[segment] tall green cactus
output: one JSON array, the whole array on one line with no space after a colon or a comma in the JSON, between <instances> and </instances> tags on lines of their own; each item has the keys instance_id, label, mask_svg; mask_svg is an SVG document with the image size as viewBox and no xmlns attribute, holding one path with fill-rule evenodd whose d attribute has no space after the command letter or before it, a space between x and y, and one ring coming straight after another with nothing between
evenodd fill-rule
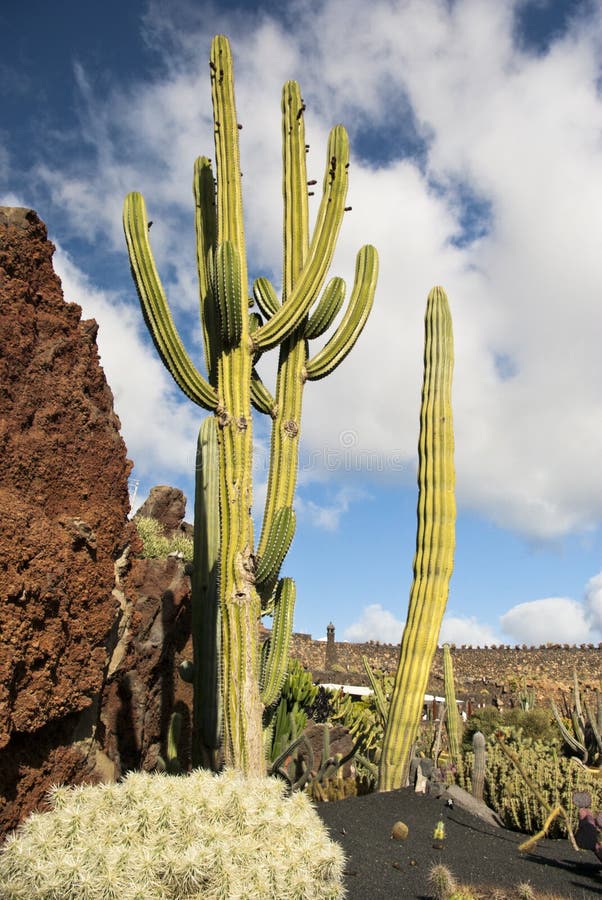
<instances>
[{"instance_id":1,"label":"tall green cactus","mask_svg":"<svg viewBox=\"0 0 602 900\"><path fill-rule=\"evenodd\" d=\"M447 600L455 543L455 477L453 459L454 444L451 399L453 360L453 341L451 317L445 291L436 286L429 292L425 320L425 346L419 453L418 482L419 486L417 543L414 561L414 577L384 738L379 773L379 791L388 791L405 786L408 777L412 747L418 729L429 675Z\"/></svg>"},{"instance_id":2,"label":"tall green cactus","mask_svg":"<svg viewBox=\"0 0 602 900\"><path fill-rule=\"evenodd\" d=\"M445 643L443 647L444 681L446 710L447 708L446 725L451 762L455 765L459 763L461 753L460 746L460 716L457 707L454 681L453 666L449 644Z\"/></svg>"},{"instance_id":3,"label":"tall green cactus","mask_svg":"<svg viewBox=\"0 0 602 900\"><path fill-rule=\"evenodd\" d=\"M345 313L324 347L308 359L308 342L328 329L343 302L344 282L335 277L320 297L345 211L349 159L348 138L342 125L330 131L321 203L310 242L303 99L296 81L286 83L282 95L284 231L284 268L281 300L267 278L256 279L252 292L262 315L250 313L243 219L238 132L230 45L223 35L212 41L210 61L214 122L216 177L209 159L200 156L194 165L197 259L206 377L193 365L175 327L151 252L145 203L140 194L128 194L124 206L124 226L132 270L147 325L162 360L181 389L195 403L214 414L201 428L198 448L193 586L193 648L195 659L191 675L194 687L193 760L216 767L222 762L254 775L265 772L262 732L263 710L276 702L285 675L295 599L294 582L277 577L295 528L293 501L296 481L302 395L305 381L320 379L334 370L355 344L373 304L378 265L376 249L366 245L358 252L354 285ZM252 408L272 418L271 454L267 497L260 539L255 549L252 520ZM280 352L274 396L264 385L255 367L262 353L278 345ZM260 649L259 624L262 615L274 617L271 637Z\"/></svg>"}]
</instances>

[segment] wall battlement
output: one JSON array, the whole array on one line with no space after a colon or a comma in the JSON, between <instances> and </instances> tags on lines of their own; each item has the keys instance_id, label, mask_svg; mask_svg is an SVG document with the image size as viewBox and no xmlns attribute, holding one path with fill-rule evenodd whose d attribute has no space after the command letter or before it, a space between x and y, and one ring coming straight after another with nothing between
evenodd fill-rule
<instances>
[{"instance_id":1,"label":"wall battlement","mask_svg":"<svg viewBox=\"0 0 602 900\"><path fill-rule=\"evenodd\" d=\"M583 689L592 690L599 688L602 680L602 644L548 644L541 646L517 646L501 645L486 647L458 646L451 644L454 675L459 696L471 697L476 702L511 702L511 696L523 687L523 678L527 687L533 687L539 700L571 690L575 669ZM327 641L313 640L309 634L293 634L290 656L297 659L321 681L325 673L338 674L338 680L344 679L355 683L367 683L361 658L365 655L372 668L390 673L396 670L400 646L372 641L357 643L334 641L334 627ZM436 652L429 681L429 691L440 691L443 683L443 652L440 646Z\"/></svg>"}]
</instances>

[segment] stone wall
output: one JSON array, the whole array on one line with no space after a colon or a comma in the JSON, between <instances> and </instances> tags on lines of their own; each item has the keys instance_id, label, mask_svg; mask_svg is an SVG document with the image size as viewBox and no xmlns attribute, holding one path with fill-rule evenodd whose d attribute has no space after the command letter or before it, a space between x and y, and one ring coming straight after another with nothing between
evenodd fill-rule
<instances>
[{"instance_id":1,"label":"stone wall","mask_svg":"<svg viewBox=\"0 0 602 900\"><path fill-rule=\"evenodd\" d=\"M578 646L549 644L541 647L519 647L501 646L481 648L451 646L456 685L460 696L470 697L477 702L510 702L522 685L524 677L527 687L534 687L538 698L542 700L550 694L558 695L569 690L573 680L573 670L577 671L581 686L588 690L593 690L600 686L602 675L602 645L591 644ZM383 644L378 642L352 643L334 641L335 666L326 666L327 641L313 641L310 634L294 634L291 655L323 680L361 684L367 683L361 657L366 656L372 668L391 673L395 672L399 654L399 645ZM443 683L443 649L437 648L429 682L429 690L440 693Z\"/></svg>"}]
</instances>

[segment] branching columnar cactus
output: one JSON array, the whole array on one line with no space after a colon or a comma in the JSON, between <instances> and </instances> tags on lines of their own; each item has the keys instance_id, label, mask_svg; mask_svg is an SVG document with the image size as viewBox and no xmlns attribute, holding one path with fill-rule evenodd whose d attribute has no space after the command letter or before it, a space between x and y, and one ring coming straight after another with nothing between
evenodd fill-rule
<instances>
[{"instance_id":1,"label":"branching columnar cactus","mask_svg":"<svg viewBox=\"0 0 602 900\"><path fill-rule=\"evenodd\" d=\"M455 544L455 478L453 458L454 444L451 399L453 360L452 322L446 295L442 288L434 287L428 296L425 320L425 360L420 429L418 482L419 486L417 544L414 562L414 578L410 595L408 614L402 638L399 661L385 731L379 774L379 791L388 791L404 786L408 778L412 747L419 725L428 678L447 601Z\"/></svg>"},{"instance_id":2,"label":"branching columnar cactus","mask_svg":"<svg viewBox=\"0 0 602 900\"><path fill-rule=\"evenodd\" d=\"M243 219L237 119L230 48L227 38L218 35L212 42L210 62L214 119L216 178L209 159L200 156L193 167L201 315L207 378L193 365L176 330L151 253L145 204L140 193L129 194L124 205L124 224L131 266L147 324L162 360L187 397L214 415L203 425L199 439L193 592L194 687L194 761L222 762L256 775L265 771L262 729L262 711L276 702L286 670L295 596L294 582L277 577L295 529L293 501L296 479L302 394L305 381L321 379L335 369L352 348L365 323L373 301L378 267L376 249L367 245L358 252L354 285L345 313L324 347L308 359L308 341L325 333L342 305L345 287L340 277L330 281L320 297L345 211L349 160L348 138L342 125L331 130L321 201L311 242L309 236L304 105L297 82L287 82L282 95L284 230L284 268L281 300L267 278L257 278L252 291L261 314L250 313ZM267 499L259 544L255 548L252 521L252 407L273 419ZM264 385L255 366L261 354L277 346L281 348L274 396ZM261 615L273 615L272 635L260 650L259 623Z\"/></svg>"},{"instance_id":3,"label":"branching columnar cactus","mask_svg":"<svg viewBox=\"0 0 602 900\"><path fill-rule=\"evenodd\" d=\"M447 712L446 721L446 725L451 763L458 764L461 752L460 745L460 718L456 701L452 658L449 644L445 643L443 647L444 679L445 691L445 700Z\"/></svg>"}]
</instances>

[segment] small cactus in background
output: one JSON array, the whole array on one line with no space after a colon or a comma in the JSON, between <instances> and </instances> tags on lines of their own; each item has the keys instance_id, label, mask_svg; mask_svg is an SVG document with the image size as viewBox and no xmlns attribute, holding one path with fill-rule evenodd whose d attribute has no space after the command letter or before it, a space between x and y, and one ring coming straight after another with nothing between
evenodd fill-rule
<instances>
[{"instance_id":1,"label":"small cactus in background","mask_svg":"<svg viewBox=\"0 0 602 900\"><path fill-rule=\"evenodd\" d=\"M193 557L193 541L185 535L181 534L170 537L165 536L160 522L154 518L143 516L136 516L134 520L139 536L142 540L143 548L142 557L147 558L164 558L171 554L177 554L190 561Z\"/></svg>"},{"instance_id":2,"label":"small cactus in background","mask_svg":"<svg viewBox=\"0 0 602 900\"><path fill-rule=\"evenodd\" d=\"M375 249L367 244L357 254L354 284L344 314L324 347L308 357L308 343L329 329L344 300L345 284L339 277L324 285L344 215L348 181L349 147L346 131L340 124L330 132L321 202L310 242L303 99L297 82L286 82L282 94L284 265L281 299L266 277L255 280L252 293L261 313L249 313L249 291L243 220L238 121L235 104L232 58L228 39L220 34L212 40L210 62L214 123L216 174L208 157L199 157L194 165L197 259L206 377L194 366L175 327L150 247L147 214L143 196L134 192L125 197L123 221L131 267L147 325L161 359L187 398L212 414L200 429L198 448L192 600L193 661L193 762L218 768L223 763L253 775L265 774L263 711L277 702L287 665L295 598L295 583L278 575L295 529L293 502L296 483L302 397L305 383L328 376L352 349L371 311L379 265ZM272 419L271 451L266 503L259 542L255 547L252 516L252 409ZM265 387L256 367L261 354L279 346L279 361L274 395ZM272 616L272 634L260 649L259 623L262 616Z\"/></svg>"},{"instance_id":3,"label":"small cactus in background","mask_svg":"<svg viewBox=\"0 0 602 900\"><path fill-rule=\"evenodd\" d=\"M409 829L406 823L400 821L396 821L392 827L391 832L391 837L396 840L406 840L409 834Z\"/></svg>"},{"instance_id":4,"label":"small cactus in background","mask_svg":"<svg viewBox=\"0 0 602 900\"><path fill-rule=\"evenodd\" d=\"M443 820L439 820L436 825L433 834L433 848L441 849L444 845L445 837L445 824Z\"/></svg>"},{"instance_id":5,"label":"small cactus in background","mask_svg":"<svg viewBox=\"0 0 602 900\"><path fill-rule=\"evenodd\" d=\"M550 701L553 714L565 743L573 753L578 754L584 764L599 765L602 760L602 702L599 691L596 691L596 711L594 716L585 698L581 699L581 693L577 673L574 669L573 676L573 704L570 714L573 730L572 734L563 722L554 700Z\"/></svg>"},{"instance_id":6,"label":"small cactus in background","mask_svg":"<svg viewBox=\"0 0 602 900\"><path fill-rule=\"evenodd\" d=\"M486 765L486 744L484 735L478 731L473 736L472 746L474 756L472 766L471 779L472 795L478 800L482 801L483 797Z\"/></svg>"},{"instance_id":7,"label":"small cactus in background","mask_svg":"<svg viewBox=\"0 0 602 900\"><path fill-rule=\"evenodd\" d=\"M270 719L265 730L266 740L266 755L269 761L274 762L303 731L308 721L307 708L313 704L318 694L318 687L313 684L312 675L304 669L298 661L294 660L289 667L282 689L278 704L269 710Z\"/></svg>"},{"instance_id":8,"label":"small cactus in background","mask_svg":"<svg viewBox=\"0 0 602 900\"><path fill-rule=\"evenodd\" d=\"M380 763L378 790L384 791L397 789L407 784L413 746L421 717L425 693L447 600L455 547L454 444L451 398L453 362L453 340L451 316L446 295L442 287L435 287L429 292L425 321L425 345L418 474L419 492L417 517L418 523L414 575L394 686L389 708Z\"/></svg>"},{"instance_id":9,"label":"small cactus in background","mask_svg":"<svg viewBox=\"0 0 602 900\"><path fill-rule=\"evenodd\" d=\"M455 691L452 659L449 644L445 643L443 647L444 681L445 689L445 700L447 713L446 720L446 726L448 738L449 749L452 765L458 765L461 752L460 748L461 740L460 736L461 724L461 718L457 706Z\"/></svg>"},{"instance_id":10,"label":"small cactus in background","mask_svg":"<svg viewBox=\"0 0 602 900\"><path fill-rule=\"evenodd\" d=\"M526 676L523 676L522 681L522 686L518 693L518 699L520 708L526 711L534 709L535 705L535 691L533 687L527 687Z\"/></svg>"}]
</instances>

